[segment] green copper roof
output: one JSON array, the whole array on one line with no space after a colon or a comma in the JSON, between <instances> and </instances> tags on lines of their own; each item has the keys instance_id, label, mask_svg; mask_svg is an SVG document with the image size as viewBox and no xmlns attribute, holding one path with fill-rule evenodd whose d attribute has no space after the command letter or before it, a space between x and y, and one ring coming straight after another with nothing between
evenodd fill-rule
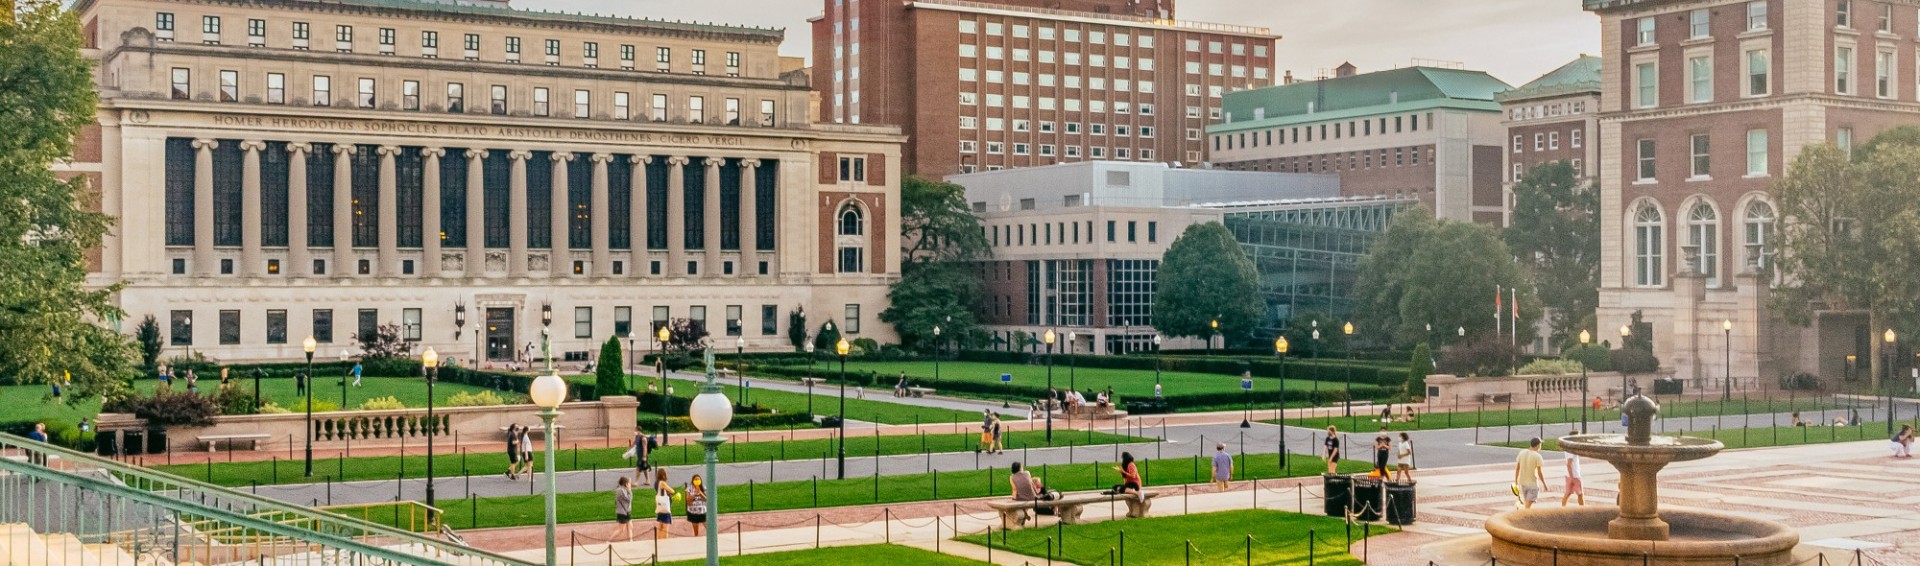
<instances>
[{"instance_id":1,"label":"green copper roof","mask_svg":"<svg viewBox=\"0 0 1920 566\"><path fill-rule=\"evenodd\" d=\"M312 4L395 9L486 16L548 20L564 22L585 23L711 33L741 34L779 41L784 39L785 30L780 28L764 28L718 24L659 20L611 15L542 11L490 6L419 0L297 0ZM284 3L296 0L279 0Z\"/></svg>"},{"instance_id":2,"label":"green copper roof","mask_svg":"<svg viewBox=\"0 0 1920 566\"><path fill-rule=\"evenodd\" d=\"M1584 55L1522 86L1499 94L1496 98L1502 101L1561 95L1580 92L1598 92L1601 88L1601 76L1603 61L1600 57Z\"/></svg>"},{"instance_id":3,"label":"green copper roof","mask_svg":"<svg viewBox=\"0 0 1920 566\"><path fill-rule=\"evenodd\" d=\"M1498 111L1493 95L1511 87L1485 72L1427 67L1411 67L1377 72L1234 92L1224 96L1223 109L1232 121L1208 130L1308 122L1370 114L1446 106Z\"/></svg>"}]
</instances>

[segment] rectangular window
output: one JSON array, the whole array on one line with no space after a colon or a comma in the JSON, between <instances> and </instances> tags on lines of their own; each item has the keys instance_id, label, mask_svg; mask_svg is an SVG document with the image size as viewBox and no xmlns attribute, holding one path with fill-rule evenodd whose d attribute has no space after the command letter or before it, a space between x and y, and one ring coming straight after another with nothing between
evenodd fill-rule
<instances>
[{"instance_id":1,"label":"rectangular window","mask_svg":"<svg viewBox=\"0 0 1920 566\"><path fill-rule=\"evenodd\" d=\"M450 113L460 113L464 112L464 88L462 83L448 83L446 90L446 110Z\"/></svg>"},{"instance_id":2,"label":"rectangular window","mask_svg":"<svg viewBox=\"0 0 1920 566\"><path fill-rule=\"evenodd\" d=\"M778 305L761 305L761 335L766 336L774 336L778 334Z\"/></svg>"},{"instance_id":3,"label":"rectangular window","mask_svg":"<svg viewBox=\"0 0 1920 566\"><path fill-rule=\"evenodd\" d=\"M171 68L171 98L177 100L191 100L191 70L184 68Z\"/></svg>"},{"instance_id":4,"label":"rectangular window","mask_svg":"<svg viewBox=\"0 0 1920 566\"><path fill-rule=\"evenodd\" d=\"M532 92L533 116L549 116L550 112L550 90L545 87L535 87Z\"/></svg>"},{"instance_id":5,"label":"rectangular window","mask_svg":"<svg viewBox=\"0 0 1920 566\"><path fill-rule=\"evenodd\" d=\"M220 70L219 75L220 85L219 98L221 102L239 102L239 97L238 72L229 70Z\"/></svg>"},{"instance_id":6,"label":"rectangular window","mask_svg":"<svg viewBox=\"0 0 1920 566\"><path fill-rule=\"evenodd\" d=\"M239 344L241 335L240 310L220 310L219 315L219 343L223 345L232 345Z\"/></svg>"},{"instance_id":7,"label":"rectangular window","mask_svg":"<svg viewBox=\"0 0 1920 566\"><path fill-rule=\"evenodd\" d=\"M265 331L265 339L267 344L287 344L288 311L280 309L266 311Z\"/></svg>"},{"instance_id":8,"label":"rectangular window","mask_svg":"<svg viewBox=\"0 0 1920 566\"><path fill-rule=\"evenodd\" d=\"M583 57L587 59L597 59L599 51L597 42L583 42Z\"/></svg>"},{"instance_id":9,"label":"rectangular window","mask_svg":"<svg viewBox=\"0 0 1920 566\"><path fill-rule=\"evenodd\" d=\"M264 44L264 40L266 24L265 20L261 19L248 19L248 25L249 45L258 47Z\"/></svg>"},{"instance_id":10,"label":"rectangular window","mask_svg":"<svg viewBox=\"0 0 1920 566\"><path fill-rule=\"evenodd\" d=\"M1656 40L1656 29L1657 21L1655 17L1641 17L1637 21L1637 33L1635 46L1646 46L1653 45Z\"/></svg>"},{"instance_id":11,"label":"rectangular window","mask_svg":"<svg viewBox=\"0 0 1920 566\"><path fill-rule=\"evenodd\" d=\"M466 51L479 51L481 40L479 34L464 34L463 41L463 49Z\"/></svg>"},{"instance_id":12,"label":"rectangular window","mask_svg":"<svg viewBox=\"0 0 1920 566\"><path fill-rule=\"evenodd\" d=\"M1698 134L1691 137L1691 161L1690 178L1697 179L1710 178L1711 174L1710 167L1710 136L1705 134Z\"/></svg>"},{"instance_id":13,"label":"rectangular window","mask_svg":"<svg viewBox=\"0 0 1920 566\"><path fill-rule=\"evenodd\" d=\"M656 122L663 122L667 120L667 95L663 94L655 94L651 96L651 119Z\"/></svg>"},{"instance_id":14,"label":"rectangular window","mask_svg":"<svg viewBox=\"0 0 1920 566\"><path fill-rule=\"evenodd\" d=\"M1851 0L1838 0L1835 11L1836 25L1840 27L1851 27Z\"/></svg>"},{"instance_id":15,"label":"rectangular window","mask_svg":"<svg viewBox=\"0 0 1920 566\"><path fill-rule=\"evenodd\" d=\"M1746 52L1747 96L1764 96L1770 93L1770 75L1771 67L1769 51L1765 50L1752 50Z\"/></svg>"},{"instance_id":16,"label":"rectangular window","mask_svg":"<svg viewBox=\"0 0 1920 566\"><path fill-rule=\"evenodd\" d=\"M270 104L284 104L285 100L286 76L281 73L268 73L266 77L267 88L266 95L266 102Z\"/></svg>"},{"instance_id":17,"label":"rectangular window","mask_svg":"<svg viewBox=\"0 0 1920 566\"><path fill-rule=\"evenodd\" d=\"M1641 108L1651 108L1657 105L1658 93L1658 74L1657 65L1653 63L1643 63L1635 65L1636 73L1636 81L1635 85L1636 97L1635 106Z\"/></svg>"},{"instance_id":18,"label":"rectangular window","mask_svg":"<svg viewBox=\"0 0 1920 566\"><path fill-rule=\"evenodd\" d=\"M175 14L166 12L160 12L156 14L156 31L167 32L171 32L175 30Z\"/></svg>"},{"instance_id":19,"label":"rectangular window","mask_svg":"<svg viewBox=\"0 0 1920 566\"><path fill-rule=\"evenodd\" d=\"M760 101L760 125L764 127L774 127L776 120L776 108L774 100L764 99Z\"/></svg>"},{"instance_id":20,"label":"rectangular window","mask_svg":"<svg viewBox=\"0 0 1920 566\"><path fill-rule=\"evenodd\" d=\"M736 98L726 98L724 102L724 116L725 124L735 126L740 125L740 99Z\"/></svg>"},{"instance_id":21,"label":"rectangular window","mask_svg":"<svg viewBox=\"0 0 1920 566\"><path fill-rule=\"evenodd\" d=\"M360 78L358 81L358 96L357 103L359 108L368 109L376 108L377 102L375 86L375 79L371 78Z\"/></svg>"},{"instance_id":22,"label":"rectangular window","mask_svg":"<svg viewBox=\"0 0 1920 566\"><path fill-rule=\"evenodd\" d=\"M221 32L221 18L218 16L203 16L203 33L216 36ZM210 43L217 43L218 39L215 37Z\"/></svg>"},{"instance_id":23,"label":"rectangular window","mask_svg":"<svg viewBox=\"0 0 1920 566\"><path fill-rule=\"evenodd\" d=\"M315 75L312 80L312 92L313 90L312 103L315 106L331 106L331 98L330 77L322 75Z\"/></svg>"},{"instance_id":24,"label":"rectangular window","mask_svg":"<svg viewBox=\"0 0 1920 566\"><path fill-rule=\"evenodd\" d=\"M357 330L353 337L356 340L368 337L377 333L379 325L378 313L378 309L363 309L357 310Z\"/></svg>"},{"instance_id":25,"label":"rectangular window","mask_svg":"<svg viewBox=\"0 0 1920 566\"><path fill-rule=\"evenodd\" d=\"M620 120L626 120L631 118L630 103L630 95L626 92L615 92L613 104L613 118Z\"/></svg>"},{"instance_id":26,"label":"rectangular window","mask_svg":"<svg viewBox=\"0 0 1920 566\"><path fill-rule=\"evenodd\" d=\"M318 343L333 343L333 313L331 309L317 309L312 312L312 335Z\"/></svg>"},{"instance_id":27,"label":"rectangular window","mask_svg":"<svg viewBox=\"0 0 1920 566\"><path fill-rule=\"evenodd\" d=\"M587 339L593 337L593 308L583 306L574 308L574 334L575 338Z\"/></svg>"},{"instance_id":28,"label":"rectangular window","mask_svg":"<svg viewBox=\"0 0 1920 566\"><path fill-rule=\"evenodd\" d=\"M519 56L522 52L521 38L509 36L504 39L504 49L509 62L519 62Z\"/></svg>"},{"instance_id":29,"label":"rectangular window","mask_svg":"<svg viewBox=\"0 0 1920 566\"><path fill-rule=\"evenodd\" d=\"M1880 4L1880 13L1878 21L1878 31L1884 33L1893 33L1893 19L1894 7L1890 4Z\"/></svg>"},{"instance_id":30,"label":"rectangular window","mask_svg":"<svg viewBox=\"0 0 1920 566\"><path fill-rule=\"evenodd\" d=\"M744 333L743 312L743 307L739 305L727 305L725 308L725 331L727 336L742 336Z\"/></svg>"},{"instance_id":31,"label":"rectangular window","mask_svg":"<svg viewBox=\"0 0 1920 566\"><path fill-rule=\"evenodd\" d=\"M401 330L403 339L407 341L421 341L423 334L423 314L422 309L414 308L403 309Z\"/></svg>"},{"instance_id":32,"label":"rectangular window","mask_svg":"<svg viewBox=\"0 0 1920 566\"><path fill-rule=\"evenodd\" d=\"M663 66L670 64L671 60L671 49L667 47L658 47L656 50L656 62Z\"/></svg>"},{"instance_id":33,"label":"rectangular window","mask_svg":"<svg viewBox=\"0 0 1920 566\"><path fill-rule=\"evenodd\" d=\"M706 51L703 49L693 49L691 52L691 64L697 66L704 66L706 57Z\"/></svg>"},{"instance_id":34,"label":"rectangular window","mask_svg":"<svg viewBox=\"0 0 1920 566\"><path fill-rule=\"evenodd\" d=\"M614 309L614 334L618 336L631 338L634 337L632 325L632 307L626 306L616 306Z\"/></svg>"},{"instance_id":35,"label":"rectangular window","mask_svg":"<svg viewBox=\"0 0 1920 566\"><path fill-rule=\"evenodd\" d=\"M1641 182L1653 182L1656 178L1655 155L1655 141L1651 139L1642 139L1637 141L1637 180Z\"/></svg>"},{"instance_id":36,"label":"rectangular window","mask_svg":"<svg viewBox=\"0 0 1920 566\"><path fill-rule=\"evenodd\" d=\"M843 182L864 182L866 178L866 158L842 156L839 160L839 180Z\"/></svg>"},{"instance_id":37,"label":"rectangular window","mask_svg":"<svg viewBox=\"0 0 1920 566\"><path fill-rule=\"evenodd\" d=\"M193 322L193 310L173 310L170 314L170 344L177 346L193 346L192 326Z\"/></svg>"},{"instance_id":38,"label":"rectangular window","mask_svg":"<svg viewBox=\"0 0 1920 566\"><path fill-rule=\"evenodd\" d=\"M1696 103L1704 103L1711 102L1713 97L1713 66L1711 57L1703 56L1689 58L1689 68L1691 97L1690 101Z\"/></svg>"},{"instance_id":39,"label":"rectangular window","mask_svg":"<svg viewBox=\"0 0 1920 566\"><path fill-rule=\"evenodd\" d=\"M506 86L502 85L492 85L490 91L490 113L496 115L506 115L508 112L508 91Z\"/></svg>"},{"instance_id":40,"label":"rectangular window","mask_svg":"<svg viewBox=\"0 0 1920 566\"><path fill-rule=\"evenodd\" d=\"M421 42L422 49L437 49L438 45L438 32L434 31L422 31Z\"/></svg>"},{"instance_id":41,"label":"rectangular window","mask_svg":"<svg viewBox=\"0 0 1920 566\"><path fill-rule=\"evenodd\" d=\"M1851 78L1854 58L1852 47L1836 47L1835 53L1834 66L1835 92L1839 94L1850 94L1852 90Z\"/></svg>"},{"instance_id":42,"label":"rectangular window","mask_svg":"<svg viewBox=\"0 0 1920 566\"><path fill-rule=\"evenodd\" d=\"M420 110L420 81L410 80L403 81L402 98L402 110L407 111L416 111Z\"/></svg>"},{"instance_id":43,"label":"rectangular window","mask_svg":"<svg viewBox=\"0 0 1920 566\"><path fill-rule=\"evenodd\" d=\"M845 314L843 328L847 334L859 334L861 331L861 305L857 304L847 304L845 307Z\"/></svg>"},{"instance_id":44,"label":"rectangular window","mask_svg":"<svg viewBox=\"0 0 1920 566\"><path fill-rule=\"evenodd\" d=\"M705 122L704 103L704 96L690 96L688 102L688 114L689 122L693 124L701 124Z\"/></svg>"},{"instance_id":45,"label":"rectangular window","mask_svg":"<svg viewBox=\"0 0 1920 566\"><path fill-rule=\"evenodd\" d=\"M591 114L591 95L589 90L576 90L574 97L574 117L578 119L590 118Z\"/></svg>"},{"instance_id":46,"label":"rectangular window","mask_svg":"<svg viewBox=\"0 0 1920 566\"><path fill-rule=\"evenodd\" d=\"M546 39L544 45L545 50L544 52L546 56L550 58L560 56L560 41L556 39Z\"/></svg>"},{"instance_id":47,"label":"rectangular window","mask_svg":"<svg viewBox=\"0 0 1920 566\"><path fill-rule=\"evenodd\" d=\"M1705 38L1710 36L1710 12L1706 9L1697 9L1691 11L1689 15L1689 37L1693 39L1698 39Z\"/></svg>"},{"instance_id":48,"label":"rectangular window","mask_svg":"<svg viewBox=\"0 0 1920 566\"><path fill-rule=\"evenodd\" d=\"M1878 98L1893 98L1893 78L1894 52L1876 52L1875 67L1875 93Z\"/></svg>"},{"instance_id":49,"label":"rectangular window","mask_svg":"<svg viewBox=\"0 0 1920 566\"><path fill-rule=\"evenodd\" d=\"M1747 131L1746 141L1747 145L1747 160L1746 175L1750 177L1766 176L1769 172L1769 134L1767 130L1761 129Z\"/></svg>"},{"instance_id":50,"label":"rectangular window","mask_svg":"<svg viewBox=\"0 0 1920 566\"><path fill-rule=\"evenodd\" d=\"M1753 31L1763 30L1768 28L1768 6L1766 0L1757 0L1746 3L1746 30Z\"/></svg>"},{"instance_id":51,"label":"rectangular window","mask_svg":"<svg viewBox=\"0 0 1920 566\"><path fill-rule=\"evenodd\" d=\"M634 45L628 44L624 44L620 46L620 58L622 62L623 68L631 68L636 56L636 49Z\"/></svg>"}]
</instances>

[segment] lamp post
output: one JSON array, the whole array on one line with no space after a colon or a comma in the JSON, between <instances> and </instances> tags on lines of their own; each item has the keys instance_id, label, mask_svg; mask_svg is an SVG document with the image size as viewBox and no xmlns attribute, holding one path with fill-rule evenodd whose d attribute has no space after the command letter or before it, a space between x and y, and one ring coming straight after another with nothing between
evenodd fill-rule
<instances>
[{"instance_id":1,"label":"lamp post","mask_svg":"<svg viewBox=\"0 0 1920 566\"><path fill-rule=\"evenodd\" d=\"M1283 461L1286 457L1285 440L1285 419L1284 415L1285 403L1285 357L1290 348L1290 342L1282 335L1274 341L1274 348L1279 368L1279 425L1281 429L1280 440L1280 456Z\"/></svg>"},{"instance_id":2,"label":"lamp post","mask_svg":"<svg viewBox=\"0 0 1920 566\"><path fill-rule=\"evenodd\" d=\"M1725 359L1726 363L1725 372L1725 379L1723 385L1723 402L1729 401L1731 397L1732 368L1731 365L1731 331L1733 328L1733 323L1728 319L1723 321L1722 327L1725 339Z\"/></svg>"},{"instance_id":3,"label":"lamp post","mask_svg":"<svg viewBox=\"0 0 1920 566\"><path fill-rule=\"evenodd\" d=\"M738 384L742 397L741 401L743 405L749 403L748 399L749 397L747 388L744 383L744 348L745 342L743 336L736 339L736 361L735 368Z\"/></svg>"},{"instance_id":4,"label":"lamp post","mask_svg":"<svg viewBox=\"0 0 1920 566\"><path fill-rule=\"evenodd\" d=\"M1345 417L1351 417L1352 399L1351 387L1352 383L1353 346L1354 325L1349 321L1344 324L1343 331L1346 336L1346 350L1347 356L1345 386L1346 390L1345 411Z\"/></svg>"},{"instance_id":5,"label":"lamp post","mask_svg":"<svg viewBox=\"0 0 1920 566\"><path fill-rule=\"evenodd\" d=\"M627 336L629 344L629 348L627 354L627 377L628 393L631 394L634 389L634 373L635 364L634 353L636 345L636 339L631 325L630 321Z\"/></svg>"},{"instance_id":6,"label":"lamp post","mask_svg":"<svg viewBox=\"0 0 1920 566\"><path fill-rule=\"evenodd\" d=\"M557 491L554 471L556 435L554 421L560 414L558 408L567 395L567 383L554 372L548 355L547 372L534 380L529 391L532 402L541 409L538 415L543 422L544 464L543 475L545 483L544 503L545 517L545 540L546 564L551 566L557 563L556 533L557 511ZM543 354L550 354L550 330L543 328L542 333Z\"/></svg>"},{"instance_id":7,"label":"lamp post","mask_svg":"<svg viewBox=\"0 0 1920 566\"><path fill-rule=\"evenodd\" d=\"M1046 353L1047 381L1049 390L1053 391L1052 373L1053 361L1052 354L1054 345L1057 339L1057 335L1053 329L1048 329L1043 335L1043 341L1046 347ZM1046 420L1046 438L1050 445L1052 439L1052 411L1048 410Z\"/></svg>"},{"instance_id":8,"label":"lamp post","mask_svg":"<svg viewBox=\"0 0 1920 566\"><path fill-rule=\"evenodd\" d=\"M840 359L840 370L839 415L836 427L839 438L837 449L837 479L845 479L845 457L846 453L844 445L845 439L846 362L850 349L850 345L842 336L835 345L835 349Z\"/></svg>"},{"instance_id":9,"label":"lamp post","mask_svg":"<svg viewBox=\"0 0 1920 566\"><path fill-rule=\"evenodd\" d=\"M656 360L659 370L659 385L658 392L660 399L660 412L661 418L660 431L664 440L669 424L667 415L668 411L668 396L666 377L666 368L664 358L664 352L666 345L673 336L668 325L661 325L656 334L658 348L656 352Z\"/></svg>"},{"instance_id":10,"label":"lamp post","mask_svg":"<svg viewBox=\"0 0 1920 566\"><path fill-rule=\"evenodd\" d=\"M1317 320L1315 320L1310 335L1312 342L1310 352L1315 369L1316 377L1312 381L1312 394L1310 398L1310 406L1317 406L1318 398L1318 391L1320 379L1318 377L1319 365L1317 362L1320 351L1320 347L1318 344L1321 338L1321 334L1317 327Z\"/></svg>"},{"instance_id":11,"label":"lamp post","mask_svg":"<svg viewBox=\"0 0 1920 566\"><path fill-rule=\"evenodd\" d=\"M940 337L942 333L941 327L937 325L932 328L932 333L935 339L935 351L933 357L936 381L940 380Z\"/></svg>"},{"instance_id":12,"label":"lamp post","mask_svg":"<svg viewBox=\"0 0 1920 566\"><path fill-rule=\"evenodd\" d=\"M340 386L341 400L338 408L345 411L348 407L348 383L347 376L343 375L339 382ZM349 350L343 349L340 353L340 360L343 364L349 360L350 354ZM349 369L349 375L352 370Z\"/></svg>"},{"instance_id":13,"label":"lamp post","mask_svg":"<svg viewBox=\"0 0 1920 566\"><path fill-rule=\"evenodd\" d=\"M1213 341L1215 337L1219 332L1219 322L1216 318L1209 321L1209 334L1206 339L1206 349L1209 356L1210 356L1213 348Z\"/></svg>"},{"instance_id":14,"label":"lamp post","mask_svg":"<svg viewBox=\"0 0 1920 566\"><path fill-rule=\"evenodd\" d=\"M707 505L706 524L717 527L718 503L717 467L719 446L726 441L718 434L729 425L732 417L732 403L724 396L722 388L717 384L710 347L706 354L707 367L706 378L698 396L690 404L690 420L701 433L700 442L705 449L705 469ZM710 566L719 566L718 528L708 528L706 532L706 563Z\"/></svg>"},{"instance_id":15,"label":"lamp post","mask_svg":"<svg viewBox=\"0 0 1920 566\"><path fill-rule=\"evenodd\" d=\"M814 414L813 397L813 390L815 382L812 375L816 361L814 354L815 352L815 346L812 340L808 339L804 345L804 350L807 355L809 362L808 380L806 380L808 400L808 414L810 417Z\"/></svg>"},{"instance_id":16,"label":"lamp post","mask_svg":"<svg viewBox=\"0 0 1920 566\"><path fill-rule=\"evenodd\" d=\"M311 335L304 339L303 346L306 362L306 373L302 378L305 384L306 406L305 476L310 478L313 474L313 451L312 442L315 430L312 420L313 394L314 385L312 371L313 357L317 347L317 340Z\"/></svg>"},{"instance_id":17,"label":"lamp post","mask_svg":"<svg viewBox=\"0 0 1920 566\"><path fill-rule=\"evenodd\" d=\"M1163 339L1162 336L1156 333L1152 340L1154 347L1155 373L1155 381L1156 387L1160 385L1161 369L1161 363L1160 352Z\"/></svg>"},{"instance_id":18,"label":"lamp post","mask_svg":"<svg viewBox=\"0 0 1920 566\"><path fill-rule=\"evenodd\" d=\"M435 439L439 430L439 423L435 418L434 384L437 379L438 353L429 346L422 354L421 359L427 387L427 432L428 452L426 464L426 484L425 497L428 508L436 505L434 471Z\"/></svg>"},{"instance_id":19,"label":"lamp post","mask_svg":"<svg viewBox=\"0 0 1920 566\"><path fill-rule=\"evenodd\" d=\"M1887 422L1888 434L1893 434L1894 424L1897 420L1892 392L1891 383L1893 368L1894 351L1897 350L1897 336L1893 328L1888 328L1884 333L1883 337L1886 351L1886 379L1882 382L1887 394L1888 407Z\"/></svg>"},{"instance_id":20,"label":"lamp post","mask_svg":"<svg viewBox=\"0 0 1920 566\"><path fill-rule=\"evenodd\" d=\"M1581 434L1587 434L1589 416L1587 399L1588 391L1588 381L1587 368L1583 360L1581 364L1582 368L1581 380L1582 394L1580 401L1580 405L1582 409L1582 420L1580 426ZM1590 343L1592 336L1587 330L1583 329L1578 336L1579 341L1583 348Z\"/></svg>"},{"instance_id":21,"label":"lamp post","mask_svg":"<svg viewBox=\"0 0 1920 566\"><path fill-rule=\"evenodd\" d=\"M1077 332L1071 331L1067 334L1066 350L1069 356L1069 369L1070 389L1077 390L1077 361L1074 356L1077 342Z\"/></svg>"},{"instance_id":22,"label":"lamp post","mask_svg":"<svg viewBox=\"0 0 1920 566\"><path fill-rule=\"evenodd\" d=\"M466 317L466 307L463 303L457 302L454 312L455 338L457 345L461 340L467 320ZM478 361L481 356L476 347L476 351L469 364L475 368L479 368Z\"/></svg>"}]
</instances>

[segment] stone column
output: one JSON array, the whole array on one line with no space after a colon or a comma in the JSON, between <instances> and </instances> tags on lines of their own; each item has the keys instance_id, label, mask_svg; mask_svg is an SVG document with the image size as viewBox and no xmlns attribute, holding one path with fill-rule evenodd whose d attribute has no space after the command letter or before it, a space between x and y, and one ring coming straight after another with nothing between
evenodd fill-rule
<instances>
[{"instance_id":1,"label":"stone column","mask_svg":"<svg viewBox=\"0 0 1920 566\"><path fill-rule=\"evenodd\" d=\"M194 245L192 259L195 274L201 276L212 276L219 273L214 251L213 161L212 152L219 144L218 140L200 139L193 142L192 147L197 150L194 178Z\"/></svg>"},{"instance_id":2,"label":"stone column","mask_svg":"<svg viewBox=\"0 0 1920 566\"><path fill-rule=\"evenodd\" d=\"M423 159L422 252L421 274L426 277L441 277L442 226L441 221L441 189L442 185L441 166L441 159L445 154L445 150L440 148L426 148L422 150Z\"/></svg>"},{"instance_id":3,"label":"stone column","mask_svg":"<svg viewBox=\"0 0 1920 566\"><path fill-rule=\"evenodd\" d=\"M704 162L706 170L703 205L703 230L704 236L702 276L717 277L722 275L721 268L722 263L721 256L722 247L721 236L722 221L721 214L721 191L720 170L724 162L724 158L706 158Z\"/></svg>"},{"instance_id":4,"label":"stone column","mask_svg":"<svg viewBox=\"0 0 1920 566\"><path fill-rule=\"evenodd\" d=\"M576 156L571 153L555 152L550 155L553 162L551 177L552 186L550 192L550 252L549 267L550 275L554 277L562 277L571 273L570 219L571 215L569 193L570 178L569 165Z\"/></svg>"},{"instance_id":5,"label":"stone column","mask_svg":"<svg viewBox=\"0 0 1920 566\"><path fill-rule=\"evenodd\" d=\"M665 275L685 275L685 211L684 194L686 182L683 167L691 161L686 156L673 156L668 158L669 176L667 191L667 265L664 271Z\"/></svg>"},{"instance_id":6,"label":"stone column","mask_svg":"<svg viewBox=\"0 0 1920 566\"><path fill-rule=\"evenodd\" d=\"M379 175L379 188L377 208L377 223L378 265L377 272L380 277L396 277L399 273L399 266L397 228L398 222L397 197L397 175L396 158L402 148L395 146L381 146L378 150L381 157Z\"/></svg>"},{"instance_id":7,"label":"stone column","mask_svg":"<svg viewBox=\"0 0 1920 566\"><path fill-rule=\"evenodd\" d=\"M290 275L312 275L311 260L308 247L309 231L308 186L308 159L311 147L308 143L296 142L287 144L289 154L288 207L288 265L284 271Z\"/></svg>"},{"instance_id":8,"label":"stone column","mask_svg":"<svg viewBox=\"0 0 1920 566\"><path fill-rule=\"evenodd\" d=\"M514 150L509 155L512 160L510 181L509 216L510 243L509 248L508 269L510 277L520 278L528 276L528 263L527 259L528 247L528 221L526 209L528 202L526 174L526 161L532 157L532 152L524 150Z\"/></svg>"},{"instance_id":9,"label":"stone column","mask_svg":"<svg viewBox=\"0 0 1920 566\"><path fill-rule=\"evenodd\" d=\"M629 158L633 165L633 173L630 177L629 225L630 233L630 263L628 275L636 277L646 272L650 256L648 242L649 219L647 213L648 184L646 168L651 162L651 156L639 155Z\"/></svg>"},{"instance_id":10,"label":"stone column","mask_svg":"<svg viewBox=\"0 0 1920 566\"><path fill-rule=\"evenodd\" d=\"M352 157L357 151L356 146L349 144L335 144L332 149L335 153L333 199L333 274L337 277L349 277L355 274L357 270L354 260L352 241L353 224L352 171Z\"/></svg>"},{"instance_id":11,"label":"stone column","mask_svg":"<svg viewBox=\"0 0 1920 566\"><path fill-rule=\"evenodd\" d=\"M489 155L488 151L481 149L468 149L465 154L467 161L466 212L465 224L466 242L463 263L466 277L476 278L485 276L484 216L485 212L484 189L484 161Z\"/></svg>"},{"instance_id":12,"label":"stone column","mask_svg":"<svg viewBox=\"0 0 1920 566\"><path fill-rule=\"evenodd\" d=\"M241 268L239 272L249 277L259 277L266 270L261 256L262 236L262 185L260 159L260 151L265 148L265 142L249 140L240 143L240 148L244 150L243 167L242 207L243 211Z\"/></svg>"},{"instance_id":13,"label":"stone column","mask_svg":"<svg viewBox=\"0 0 1920 566\"><path fill-rule=\"evenodd\" d=\"M757 276L758 253L757 246L757 170L761 163L758 159L746 159L741 162L742 170L740 196L740 265L737 273L742 277L750 277Z\"/></svg>"},{"instance_id":14,"label":"stone column","mask_svg":"<svg viewBox=\"0 0 1920 566\"><path fill-rule=\"evenodd\" d=\"M610 256L610 205L608 165L614 156L607 154L595 154L591 156L593 163L592 192L590 204L591 256L593 275L597 277L607 277L612 275L612 264Z\"/></svg>"}]
</instances>

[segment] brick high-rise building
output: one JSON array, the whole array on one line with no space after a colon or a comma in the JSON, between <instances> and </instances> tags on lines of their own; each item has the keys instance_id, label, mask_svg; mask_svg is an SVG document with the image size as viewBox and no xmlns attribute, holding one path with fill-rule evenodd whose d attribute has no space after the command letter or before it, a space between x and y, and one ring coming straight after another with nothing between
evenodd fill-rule
<instances>
[{"instance_id":1,"label":"brick high-rise building","mask_svg":"<svg viewBox=\"0 0 1920 566\"><path fill-rule=\"evenodd\" d=\"M905 161L908 172L935 177L964 172L1088 160L1103 160L1195 163L1204 159L1203 128L1217 118L1225 92L1272 84L1274 35L1266 28L1174 21L1173 0L825 0L824 15L812 19L814 40L813 87L821 92L821 119L831 122L900 125L910 137Z\"/></svg>"},{"instance_id":2,"label":"brick high-rise building","mask_svg":"<svg viewBox=\"0 0 1920 566\"><path fill-rule=\"evenodd\" d=\"M1913 75L1919 25L1913 3L1858 0L1584 0L1585 8L1602 16L1603 58L1600 130L1602 250L1599 328L1618 328L1640 315L1656 356L1691 387L1719 390L1730 375L1739 389L1801 371L1838 379L1849 354L1864 364L1879 353L1878 329L1869 328L1864 313L1821 311L1807 328L1787 323L1766 305L1776 278L1769 274L1780 216L1769 192L1804 147L1827 142L1846 147L1891 127L1920 123L1920 100Z\"/></svg>"},{"instance_id":3,"label":"brick high-rise building","mask_svg":"<svg viewBox=\"0 0 1920 566\"><path fill-rule=\"evenodd\" d=\"M1563 161L1569 163L1581 187L1591 183L1598 173L1598 143L1594 140L1599 118L1602 62L1599 57L1583 56L1520 87L1497 94L1494 99L1503 107L1506 117L1504 123L1512 143L1506 154L1506 220L1501 225L1510 224L1513 206L1513 185L1528 171L1538 166Z\"/></svg>"}]
</instances>

